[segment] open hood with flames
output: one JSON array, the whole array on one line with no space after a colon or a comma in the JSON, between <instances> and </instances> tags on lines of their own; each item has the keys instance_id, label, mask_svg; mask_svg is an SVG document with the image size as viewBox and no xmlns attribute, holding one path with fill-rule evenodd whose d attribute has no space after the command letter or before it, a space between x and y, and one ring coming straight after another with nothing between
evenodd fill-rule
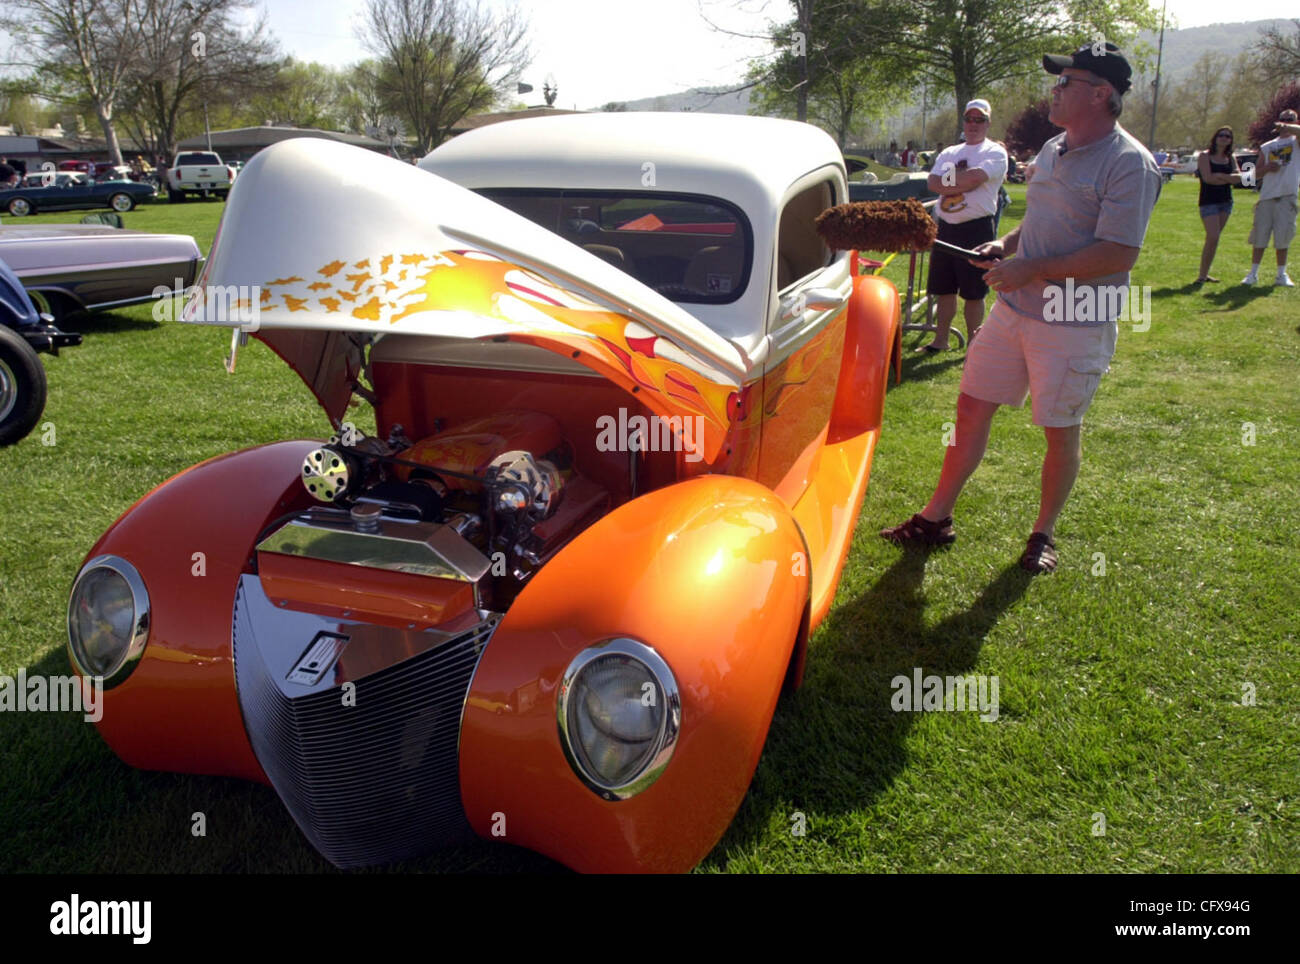
<instances>
[{"instance_id":1,"label":"open hood with flames","mask_svg":"<svg viewBox=\"0 0 1300 964\"><path fill-rule=\"evenodd\" d=\"M259 153L242 172L233 189L200 283L187 300L181 320L253 330L302 376L336 424L350 398L366 341L389 333L511 340L530 344L573 358L632 393L656 415L703 417L705 459L713 460L729 428L734 398L750 367L740 351L689 313L610 264L524 218L443 178L370 151L320 139L301 138L282 142Z\"/></svg>"}]
</instances>

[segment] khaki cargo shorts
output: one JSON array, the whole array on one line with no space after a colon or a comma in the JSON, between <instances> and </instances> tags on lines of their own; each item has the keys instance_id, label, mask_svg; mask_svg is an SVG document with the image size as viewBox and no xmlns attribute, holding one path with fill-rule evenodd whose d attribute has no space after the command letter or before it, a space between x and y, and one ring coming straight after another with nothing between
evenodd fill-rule
<instances>
[{"instance_id":1,"label":"khaki cargo shorts","mask_svg":"<svg viewBox=\"0 0 1300 964\"><path fill-rule=\"evenodd\" d=\"M1073 327L1051 324L1019 314L999 299L968 349L960 390L977 399L1015 407L1022 406L1027 395L1032 396L1033 424L1045 427L1067 427L1080 424L1091 403L1102 374L1107 371L1116 346L1118 330L1116 322L1092 327Z\"/></svg>"},{"instance_id":2,"label":"khaki cargo shorts","mask_svg":"<svg viewBox=\"0 0 1300 964\"><path fill-rule=\"evenodd\" d=\"M1258 200L1254 207L1252 228L1249 239L1251 246L1257 248L1267 247L1271 233L1275 250L1286 250L1296 233L1297 210L1297 200L1295 196L1263 199Z\"/></svg>"}]
</instances>

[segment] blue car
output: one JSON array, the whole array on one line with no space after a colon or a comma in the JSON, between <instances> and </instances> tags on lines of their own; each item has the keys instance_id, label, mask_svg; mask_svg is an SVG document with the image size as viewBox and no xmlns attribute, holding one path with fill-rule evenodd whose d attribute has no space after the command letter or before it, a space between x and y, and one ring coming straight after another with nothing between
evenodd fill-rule
<instances>
[{"instance_id":1,"label":"blue car","mask_svg":"<svg viewBox=\"0 0 1300 964\"><path fill-rule=\"evenodd\" d=\"M0 207L15 217L50 211L106 207L121 214L130 211L139 203L154 196L154 191L151 185L127 181L109 181L94 183L87 180L60 177L56 175L42 181L38 179L35 186L25 184L0 191Z\"/></svg>"},{"instance_id":2,"label":"blue car","mask_svg":"<svg viewBox=\"0 0 1300 964\"><path fill-rule=\"evenodd\" d=\"M81 344L81 334L63 332L53 325L49 316L38 313L18 278L4 262L0 260L0 446L9 445L26 436L38 422L45 407L47 388L45 371L36 353L47 352L57 355L59 348Z\"/></svg>"}]
</instances>

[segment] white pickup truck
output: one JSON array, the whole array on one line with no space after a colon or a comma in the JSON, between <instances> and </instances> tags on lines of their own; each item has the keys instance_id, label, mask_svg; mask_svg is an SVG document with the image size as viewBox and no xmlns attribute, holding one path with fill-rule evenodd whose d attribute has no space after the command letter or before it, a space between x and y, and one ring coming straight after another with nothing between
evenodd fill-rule
<instances>
[{"instance_id":1,"label":"white pickup truck","mask_svg":"<svg viewBox=\"0 0 1300 964\"><path fill-rule=\"evenodd\" d=\"M204 197L214 195L223 199L227 196L235 178L235 170L226 165L216 153L207 151L178 152L173 163L166 173L168 196L170 202L181 202L186 200L190 194L198 194Z\"/></svg>"}]
</instances>

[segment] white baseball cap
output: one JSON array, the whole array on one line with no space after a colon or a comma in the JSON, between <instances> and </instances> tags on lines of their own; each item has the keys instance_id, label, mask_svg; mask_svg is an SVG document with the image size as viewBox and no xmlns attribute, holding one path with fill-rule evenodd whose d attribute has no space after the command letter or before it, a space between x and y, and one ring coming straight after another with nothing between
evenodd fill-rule
<instances>
[{"instance_id":1,"label":"white baseball cap","mask_svg":"<svg viewBox=\"0 0 1300 964\"><path fill-rule=\"evenodd\" d=\"M991 118L991 109L988 101L981 99L974 99L969 101L964 109L963 114L973 109L977 110L986 116Z\"/></svg>"}]
</instances>

